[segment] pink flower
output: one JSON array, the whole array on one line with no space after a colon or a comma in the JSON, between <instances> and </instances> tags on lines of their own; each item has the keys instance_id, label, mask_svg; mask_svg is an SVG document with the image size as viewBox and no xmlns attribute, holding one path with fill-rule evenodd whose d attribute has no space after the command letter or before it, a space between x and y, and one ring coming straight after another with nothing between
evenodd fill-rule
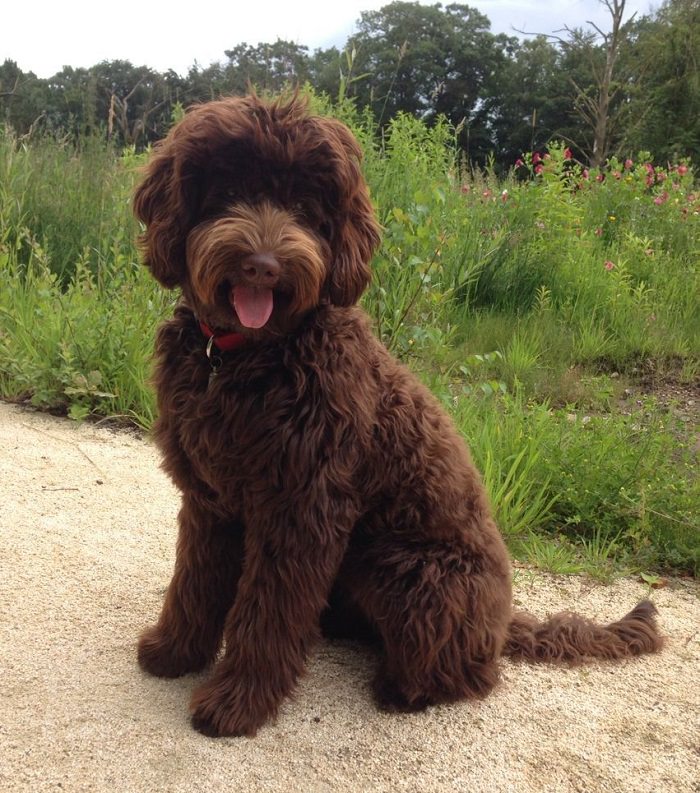
<instances>
[{"instance_id":1,"label":"pink flower","mask_svg":"<svg viewBox=\"0 0 700 793\"><path fill-rule=\"evenodd\" d=\"M518 168L522 167L525 165L524 161L520 158L518 158L515 162L515 167Z\"/></svg>"},{"instance_id":2,"label":"pink flower","mask_svg":"<svg viewBox=\"0 0 700 793\"><path fill-rule=\"evenodd\" d=\"M662 182L666 180L666 173L662 171L660 171L656 174L657 180L657 181Z\"/></svg>"},{"instance_id":3,"label":"pink flower","mask_svg":"<svg viewBox=\"0 0 700 793\"><path fill-rule=\"evenodd\" d=\"M646 168L648 174L653 175L655 173L653 165L650 163L646 163L644 167Z\"/></svg>"},{"instance_id":4,"label":"pink flower","mask_svg":"<svg viewBox=\"0 0 700 793\"><path fill-rule=\"evenodd\" d=\"M607 271L611 271L615 268L615 264L611 261L610 260L606 260L604 264L604 266Z\"/></svg>"},{"instance_id":5,"label":"pink flower","mask_svg":"<svg viewBox=\"0 0 700 793\"><path fill-rule=\"evenodd\" d=\"M585 180L589 179L589 170L584 168L582 172L582 175Z\"/></svg>"},{"instance_id":6,"label":"pink flower","mask_svg":"<svg viewBox=\"0 0 700 793\"><path fill-rule=\"evenodd\" d=\"M677 169L677 171L679 175L684 176L688 171L688 167L685 165L679 165Z\"/></svg>"},{"instance_id":7,"label":"pink flower","mask_svg":"<svg viewBox=\"0 0 700 793\"><path fill-rule=\"evenodd\" d=\"M487 198L491 197L492 193L490 189L485 189L482 194L482 197L485 199L489 199Z\"/></svg>"},{"instance_id":8,"label":"pink flower","mask_svg":"<svg viewBox=\"0 0 700 793\"><path fill-rule=\"evenodd\" d=\"M542 157L541 156L538 152L534 152L532 158L532 162L534 166L542 161Z\"/></svg>"},{"instance_id":9,"label":"pink flower","mask_svg":"<svg viewBox=\"0 0 700 793\"><path fill-rule=\"evenodd\" d=\"M469 194L471 189L469 185L465 184L461 186L461 193L463 194Z\"/></svg>"},{"instance_id":10,"label":"pink flower","mask_svg":"<svg viewBox=\"0 0 700 793\"><path fill-rule=\"evenodd\" d=\"M655 179L653 175L649 175L646 179L646 183L647 187L650 187L654 185L655 181Z\"/></svg>"},{"instance_id":11,"label":"pink flower","mask_svg":"<svg viewBox=\"0 0 700 793\"><path fill-rule=\"evenodd\" d=\"M567 147L564 151L564 158L567 160L571 160L575 158L571 149Z\"/></svg>"},{"instance_id":12,"label":"pink flower","mask_svg":"<svg viewBox=\"0 0 700 793\"><path fill-rule=\"evenodd\" d=\"M629 170L632 169L634 164L632 160L628 158L627 160L626 158L624 165L625 169Z\"/></svg>"},{"instance_id":13,"label":"pink flower","mask_svg":"<svg viewBox=\"0 0 700 793\"><path fill-rule=\"evenodd\" d=\"M615 171L614 170L613 175L616 180L620 180L622 175L621 174L619 171Z\"/></svg>"},{"instance_id":14,"label":"pink flower","mask_svg":"<svg viewBox=\"0 0 700 793\"><path fill-rule=\"evenodd\" d=\"M597 182L603 182L605 178L605 176L603 173L599 172L596 176L595 178Z\"/></svg>"},{"instance_id":15,"label":"pink flower","mask_svg":"<svg viewBox=\"0 0 700 793\"><path fill-rule=\"evenodd\" d=\"M540 163L541 164L536 165L535 169L535 173L537 174L541 174L544 170L544 166Z\"/></svg>"},{"instance_id":16,"label":"pink flower","mask_svg":"<svg viewBox=\"0 0 700 793\"><path fill-rule=\"evenodd\" d=\"M665 190L663 193L658 196L654 199L654 203L658 206L663 204L668 200L669 196L669 195Z\"/></svg>"}]
</instances>

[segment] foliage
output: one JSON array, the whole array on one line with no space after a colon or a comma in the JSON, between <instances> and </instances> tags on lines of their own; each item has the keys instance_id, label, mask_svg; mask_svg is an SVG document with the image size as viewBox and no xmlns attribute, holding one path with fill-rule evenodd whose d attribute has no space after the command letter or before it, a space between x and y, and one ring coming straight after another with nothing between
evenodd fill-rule
<instances>
[{"instance_id":1,"label":"foliage","mask_svg":"<svg viewBox=\"0 0 700 793\"><path fill-rule=\"evenodd\" d=\"M591 569L605 575L611 568L696 570L698 562L698 480L693 474L692 428L660 402L627 393L673 380L679 386L697 387L700 341L699 282L700 200L691 165L686 160L661 168L646 153L590 171L577 162L564 144L521 155L507 176L465 168L455 127L442 118L429 125L408 114L397 114L380 138L371 114L360 114L349 99L334 108L325 97L311 97L316 112L334 113L352 126L365 151L365 168L385 236L374 262L375 278L363 301L385 343L423 378L453 414L484 477L497 517L512 548L523 558L560 570ZM154 410L148 372L154 329L176 297L159 289L138 261L129 198L140 157L131 148L119 156L110 145L90 137L78 145L50 136L22 140L7 134L0 138L0 394L74 416L118 415L149 427Z\"/></svg>"},{"instance_id":2,"label":"foliage","mask_svg":"<svg viewBox=\"0 0 700 793\"><path fill-rule=\"evenodd\" d=\"M667 0L659 9L654 20L643 19L638 26L634 47L630 47L626 57L631 63L629 67L642 76L633 86L621 132L622 144L627 150L646 149L654 151L659 162L672 162L688 155L697 161L700 150L700 69L697 54L700 50L700 4L695 0Z\"/></svg>"},{"instance_id":3,"label":"foliage","mask_svg":"<svg viewBox=\"0 0 700 793\"><path fill-rule=\"evenodd\" d=\"M377 135L401 112L433 124L444 115L457 131L458 145L469 161L484 167L491 159L501 173L524 151L542 150L552 139L565 140L579 159L588 158L598 164L605 151L624 158L642 148L653 151L659 163L700 158L700 86L696 55L700 38L700 19L697 0L666 0L652 15L626 18L615 44L615 68L603 82L608 33L593 29L569 30L564 38L534 36L523 40L491 33L489 18L467 4L431 5L397 0L377 10L362 13L356 29L343 48L308 50L307 46L284 40L251 44L243 42L226 51L223 61L203 67L196 64L183 76L121 61L101 62L87 69L66 67L49 79L40 79L8 60L0 65L0 118L22 136L42 130L79 139L84 135L100 134L122 144L144 147L165 135L174 107L247 91L250 85L271 92L306 83L335 100L351 97L361 113L368 106L375 117Z\"/></svg>"}]
</instances>

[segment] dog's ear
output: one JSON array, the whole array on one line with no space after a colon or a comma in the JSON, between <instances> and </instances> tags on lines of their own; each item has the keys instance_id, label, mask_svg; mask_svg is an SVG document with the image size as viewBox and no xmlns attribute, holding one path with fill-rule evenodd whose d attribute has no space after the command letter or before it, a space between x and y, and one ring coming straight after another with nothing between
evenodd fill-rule
<instances>
[{"instance_id":1,"label":"dog's ear","mask_svg":"<svg viewBox=\"0 0 700 793\"><path fill-rule=\"evenodd\" d=\"M144 264L150 268L155 278L166 287L172 288L182 283L185 276L185 240L188 227L188 218L184 217L185 209L182 182L175 174L175 158L171 138L168 137L157 146L145 170L145 176L134 193L133 206L135 215L146 227L139 239L143 254Z\"/></svg>"},{"instance_id":2,"label":"dog's ear","mask_svg":"<svg viewBox=\"0 0 700 793\"><path fill-rule=\"evenodd\" d=\"M328 295L332 304L339 306L350 306L357 302L371 280L371 272L370 265L373 254L380 240L378 224L365 187L364 195L357 195L347 208L347 215L343 223L337 230L333 246L334 258L328 280Z\"/></svg>"},{"instance_id":3,"label":"dog's ear","mask_svg":"<svg viewBox=\"0 0 700 793\"><path fill-rule=\"evenodd\" d=\"M360 167L362 151L356 139L345 125L334 119L324 118L317 121L322 125L325 138L331 143L336 163L337 187L340 205L334 213L335 224L332 242L333 259L325 290L332 304L339 306L350 306L357 302L372 278L370 266L373 254L380 241L380 230L370 198L368 188Z\"/></svg>"}]
</instances>

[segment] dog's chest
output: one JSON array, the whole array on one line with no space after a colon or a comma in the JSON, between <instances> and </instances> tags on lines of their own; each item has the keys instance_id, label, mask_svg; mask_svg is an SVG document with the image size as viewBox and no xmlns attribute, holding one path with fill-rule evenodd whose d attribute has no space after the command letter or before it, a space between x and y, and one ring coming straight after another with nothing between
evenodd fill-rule
<instances>
[{"instance_id":1,"label":"dog's chest","mask_svg":"<svg viewBox=\"0 0 700 793\"><path fill-rule=\"evenodd\" d=\"M234 493L237 500L249 487L278 486L274 481L287 466L286 457L289 444L303 436L305 425L305 411L299 409L299 394L289 373L281 366L247 367L232 356L223 360L215 376L211 378L211 367L204 356L189 356L177 366L173 366L166 383L160 382L161 414L167 417L168 430L195 478L206 484L222 500L228 500Z\"/></svg>"}]
</instances>

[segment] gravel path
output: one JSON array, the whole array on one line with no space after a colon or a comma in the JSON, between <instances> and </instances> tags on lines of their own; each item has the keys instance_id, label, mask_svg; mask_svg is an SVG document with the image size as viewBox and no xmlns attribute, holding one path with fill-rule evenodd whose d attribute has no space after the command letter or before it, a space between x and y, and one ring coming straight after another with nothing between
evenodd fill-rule
<instances>
[{"instance_id":1,"label":"gravel path","mask_svg":"<svg viewBox=\"0 0 700 793\"><path fill-rule=\"evenodd\" d=\"M700 589L696 583L675 581L653 594L669 644L660 655L617 665L596 664L573 670L503 663L502 685L486 701L438 707L416 715L385 715L374 710L369 689L374 662L371 652L351 644L321 644L293 701L286 704L277 722L264 727L255 739L207 739L189 728L187 700L199 677L165 681L144 676L135 663L135 640L140 630L156 618L173 562L177 495L158 467L157 451L137 435L68 422L0 403L0 789L3 793L53 791L168 792L347 791L485 791L489 793L540 791L698 791L700 742ZM557 577L520 569L516 571L516 600L539 615L569 607L604 621L619 617L649 592L642 583L627 579L605 587L577 577Z\"/></svg>"}]
</instances>

